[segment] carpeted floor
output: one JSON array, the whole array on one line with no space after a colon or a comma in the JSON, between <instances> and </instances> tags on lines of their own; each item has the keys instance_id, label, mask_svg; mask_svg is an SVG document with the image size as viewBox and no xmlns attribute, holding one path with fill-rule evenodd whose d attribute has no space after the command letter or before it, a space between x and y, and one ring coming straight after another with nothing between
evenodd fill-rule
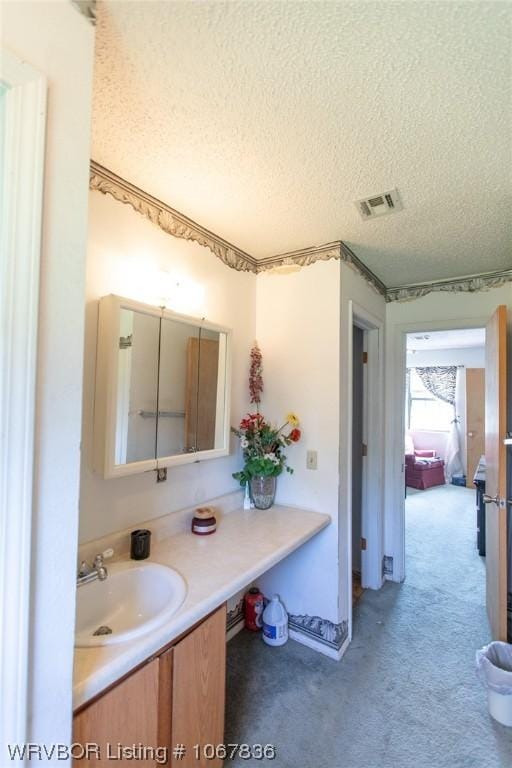
<instances>
[{"instance_id":1,"label":"carpeted floor","mask_svg":"<svg viewBox=\"0 0 512 768\"><path fill-rule=\"evenodd\" d=\"M228 694L226 742L269 743L276 745L277 757L271 764L279 768L510 768L512 764L512 731L492 721L487 712L486 694L474 672L474 652L489 640L484 597L485 564L476 554L474 493L468 489L448 486L410 494L407 503L407 579L403 585L387 583L378 593L367 589L354 607L354 640L340 664L290 640L283 648L266 647L259 636L243 631L228 644ZM263 760L227 760L225 766L262 765Z\"/></svg>"}]
</instances>

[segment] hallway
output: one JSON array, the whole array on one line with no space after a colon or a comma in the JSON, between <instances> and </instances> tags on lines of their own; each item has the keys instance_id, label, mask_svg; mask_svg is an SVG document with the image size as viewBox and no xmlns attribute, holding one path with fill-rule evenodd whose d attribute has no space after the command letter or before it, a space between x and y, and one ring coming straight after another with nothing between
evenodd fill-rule
<instances>
[{"instance_id":1,"label":"hallway","mask_svg":"<svg viewBox=\"0 0 512 768\"><path fill-rule=\"evenodd\" d=\"M354 640L340 664L292 641L282 648L268 648L259 637L244 631L229 643L226 742L275 744L277 756L273 764L279 768L507 768L512 764L512 732L488 717L485 692L474 672L474 652L489 640L485 607L485 565L476 552L474 494L470 489L447 486L408 495L406 514L407 579L403 585L388 583L378 593L367 589L354 607ZM230 765L256 765L262 762L238 760Z\"/></svg>"}]
</instances>

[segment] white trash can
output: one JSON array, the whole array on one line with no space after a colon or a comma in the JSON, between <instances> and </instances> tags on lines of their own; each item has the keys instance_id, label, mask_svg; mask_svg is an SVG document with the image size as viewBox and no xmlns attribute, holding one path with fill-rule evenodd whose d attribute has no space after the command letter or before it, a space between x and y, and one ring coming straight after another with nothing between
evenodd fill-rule
<instances>
[{"instance_id":1,"label":"white trash can","mask_svg":"<svg viewBox=\"0 0 512 768\"><path fill-rule=\"evenodd\" d=\"M476 652L476 665L478 675L487 688L489 713L496 720L503 725L512 727L512 645L504 642L495 641Z\"/></svg>"}]
</instances>

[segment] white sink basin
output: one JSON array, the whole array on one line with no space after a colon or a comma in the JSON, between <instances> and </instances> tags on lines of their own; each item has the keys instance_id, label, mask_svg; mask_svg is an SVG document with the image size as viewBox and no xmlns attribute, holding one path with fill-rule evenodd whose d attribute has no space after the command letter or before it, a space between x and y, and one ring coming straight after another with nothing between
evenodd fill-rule
<instances>
[{"instance_id":1,"label":"white sink basin","mask_svg":"<svg viewBox=\"0 0 512 768\"><path fill-rule=\"evenodd\" d=\"M169 620L182 604L186 594L186 585L182 577L175 570L159 564L149 563L125 562L109 565L107 579L103 581L96 580L80 586L77 591L76 625L75 646L80 647L100 646L129 641L145 635ZM99 630L100 634L95 634Z\"/></svg>"}]
</instances>

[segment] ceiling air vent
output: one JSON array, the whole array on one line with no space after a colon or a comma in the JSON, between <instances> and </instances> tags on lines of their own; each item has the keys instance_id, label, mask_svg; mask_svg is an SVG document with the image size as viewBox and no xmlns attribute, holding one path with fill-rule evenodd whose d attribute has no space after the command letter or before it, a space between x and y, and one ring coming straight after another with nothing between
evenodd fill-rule
<instances>
[{"instance_id":1,"label":"ceiling air vent","mask_svg":"<svg viewBox=\"0 0 512 768\"><path fill-rule=\"evenodd\" d=\"M397 212L403 209L403 208L397 188L390 191L364 199L356 201L355 204L359 211L362 218L366 220Z\"/></svg>"}]
</instances>

